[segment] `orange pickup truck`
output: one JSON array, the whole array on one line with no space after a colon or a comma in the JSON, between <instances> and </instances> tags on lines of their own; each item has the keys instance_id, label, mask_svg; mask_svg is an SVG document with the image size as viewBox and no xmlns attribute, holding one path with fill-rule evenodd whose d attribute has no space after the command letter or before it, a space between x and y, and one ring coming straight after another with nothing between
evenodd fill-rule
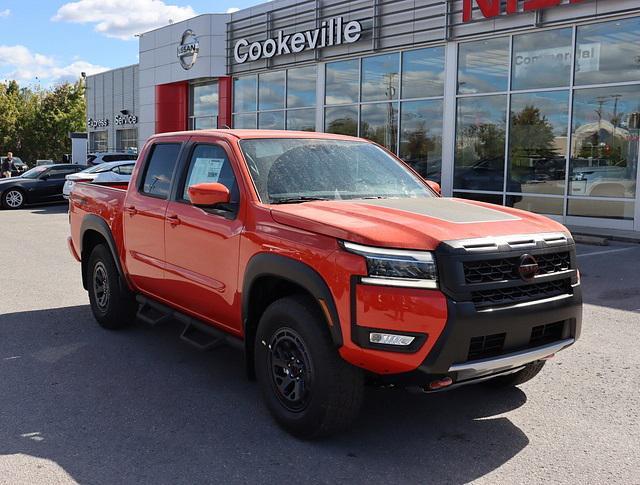
<instances>
[{"instance_id":1,"label":"orange pickup truck","mask_svg":"<svg viewBox=\"0 0 640 485\"><path fill-rule=\"evenodd\" d=\"M471 201L440 197L438 185L422 179L402 161L370 141L338 135L279 131L212 130L155 135L145 144L127 187L77 183L70 197L70 251L81 264L82 277L96 320L105 328L116 330L138 319L153 325L170 320L183 322L182 338L204 350L227 342L244 350L248 376L258 380L268 407L277 422L296 436L314 438L342 430L356 417L362 402L364 384L393 385L426 393L484 381L501 386L519 385L536 375L550 356L576 342L581 330L582 299L573 238L566 228L550 219L519 210Z\"/></svg>"}]
</instances>

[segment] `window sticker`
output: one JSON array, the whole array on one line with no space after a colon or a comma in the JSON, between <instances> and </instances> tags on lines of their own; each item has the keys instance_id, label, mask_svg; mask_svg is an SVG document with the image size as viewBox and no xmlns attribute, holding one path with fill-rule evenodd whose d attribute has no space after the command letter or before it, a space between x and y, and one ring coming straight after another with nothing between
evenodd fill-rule
<instances>
[{"instance_id":1,"label":"window sticker","mask_svg":"<svg viewBox=\"0 0 640 485\"><path fill-rule=\"evenodd\" d=\"M224 164L225 160L224 158L203 158L199 157L194 160L188 183L185 188L184 198L189 201L188 192L188 188L194 184L205 183L214 183L218 182L223 164Z\"/></svg>"}]
</instances>

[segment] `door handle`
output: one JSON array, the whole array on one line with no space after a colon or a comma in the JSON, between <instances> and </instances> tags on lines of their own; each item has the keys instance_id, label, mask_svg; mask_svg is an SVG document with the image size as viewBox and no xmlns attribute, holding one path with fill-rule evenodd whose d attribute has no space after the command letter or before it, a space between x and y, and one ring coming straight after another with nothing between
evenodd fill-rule
<instances>
[{"instance_id":1,"label":"door handle","mask_svg":"<svg viewBox=\"0 0 640 485\"><path fill-rule=\"evenodd\" d=\"M129 206L124 209L124 210L132 216L137 214L138 212L135 206Z\"/></svg>"},{"instance_id":2,"label":"door handle","mask_svg":"<svg viewBox=\"0 0 640 485\"><path fill-rule=\"evenodd\" d=\"M180 224L181 222L180 217L179 219L178 215L169 215L168 217L167 215L167 220L171 226L176 226Z\"/></svg>"}]
</instances>

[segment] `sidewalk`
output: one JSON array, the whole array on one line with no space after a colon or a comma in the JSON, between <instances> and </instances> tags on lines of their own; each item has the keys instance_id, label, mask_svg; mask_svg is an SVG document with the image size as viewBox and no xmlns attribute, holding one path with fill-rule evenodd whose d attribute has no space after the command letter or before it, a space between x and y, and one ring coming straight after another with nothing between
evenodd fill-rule
<instances>
[{"instance_id":1,"label":"sidewalk","mask_svg":"<svg viewBox=\"0 0 640 485\"><path fill-rule=\"evenodd\" d=\"M640 231L624 230L601 228L588 227L582 226L566 225L573 235L590 236L600 238L604 238L608 240L640 244Z\"/></svg>"}]
</instances>

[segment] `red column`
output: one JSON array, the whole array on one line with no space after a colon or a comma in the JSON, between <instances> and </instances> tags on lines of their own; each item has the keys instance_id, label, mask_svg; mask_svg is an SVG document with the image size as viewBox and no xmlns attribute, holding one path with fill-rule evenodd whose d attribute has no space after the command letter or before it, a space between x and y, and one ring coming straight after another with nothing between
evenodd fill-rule
<instances>
[{"instance_id":1,"label":"red column","mask_svg":"<svg viewBox=\"0 0 640 485\"><path fill-rule=\"evenodd\" d=\"M187 129L188 108L188 82L169 83L155 86L155 133L161 133L179 131L183 131Z\"/></svg>"},{"instance_id":2,"label":"red column","mask_svg":"<svg viewBox=\"0 0 640 485\"><path fill-rule=\"evenodd\" d=\"M228 128L232 127L232 77L228 76L218 77L219 95L218 128Z\"/></svg>"}]
</instances>

